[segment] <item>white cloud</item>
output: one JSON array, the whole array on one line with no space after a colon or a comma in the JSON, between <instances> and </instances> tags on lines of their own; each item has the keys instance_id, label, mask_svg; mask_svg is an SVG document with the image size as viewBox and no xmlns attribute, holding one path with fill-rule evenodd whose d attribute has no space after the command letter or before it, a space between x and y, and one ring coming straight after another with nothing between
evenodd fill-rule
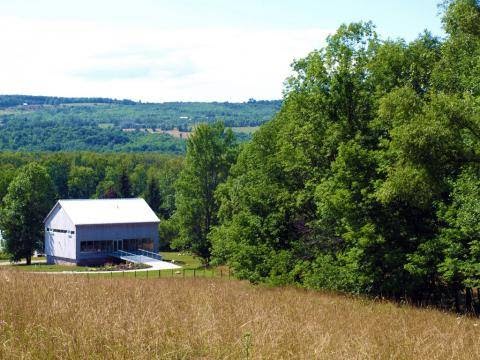
<instances>
[{"instance_id":1,"label":"white cloud","mask_svg":"<svg viewBox=\"0 0 480 360\"><path fill-rule=\"evenodd\" d=\"M178 30L136 26L126 27L90 22L51 20L30 20L14 17L0 17L0 32L4 35L2 41L3 50L0 59L0 93L38 94L64 96L96 96L138 99L149 101L197 100L202 101L243 101L249 98L266 99L280 98L284 79L289 75L289 66L294 58L303 57L310 51L323 45L329 31L321 29L289 30L265 30L222 28L190 28Z\"/></svg>"}]
</instances>

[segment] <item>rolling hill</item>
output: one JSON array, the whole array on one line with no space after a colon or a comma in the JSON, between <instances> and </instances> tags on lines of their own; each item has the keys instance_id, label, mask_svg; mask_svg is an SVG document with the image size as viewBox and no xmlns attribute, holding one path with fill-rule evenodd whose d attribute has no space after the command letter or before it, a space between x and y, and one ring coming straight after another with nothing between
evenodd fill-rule
<instances>
[{"instance_id":1,"label":"rolling hill","mask_svg":"<svg viewBox=\"0 0 480 360\"><path fill-rule=\"evenodd\" d=\"M248 139L256 127L271 119L281 106L281 100L263 101L250 100L244 103L214 102L210 103L192 102L148 103L102 98L70 98L15 95L0 95L0 150L25 151L59 151L72 150L141 152L154 151L169 153L183 153L185 146L185 139L196 124L221 120L237 132L240 140Z\"/></svg>"}]
</instances>

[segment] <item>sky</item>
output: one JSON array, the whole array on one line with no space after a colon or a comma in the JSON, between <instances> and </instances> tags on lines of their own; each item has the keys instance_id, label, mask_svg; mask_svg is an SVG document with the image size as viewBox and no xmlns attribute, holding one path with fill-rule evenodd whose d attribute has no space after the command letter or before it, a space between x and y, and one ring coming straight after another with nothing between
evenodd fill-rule
<instances>
[{"instance_id":1,"label":"sky","mask_svg":"<svg viewBox=\"0 0 480 360\"><path fill-rule=\"evenodd\" d=\"M182 101L226 101L241 102L251 99L281 99L284 81L290 74L292 60L304 57L311 51L324 46L326 37L342 24L355 21L373 21L381 37L413 39L426 28L438 35L443 36L437 4L439 0L244 0L134 0L0 0L0 31L3 49L0 53L0 93L77 97L103 97L138 100L147 102Z\"/></svg>"}]
</instances>

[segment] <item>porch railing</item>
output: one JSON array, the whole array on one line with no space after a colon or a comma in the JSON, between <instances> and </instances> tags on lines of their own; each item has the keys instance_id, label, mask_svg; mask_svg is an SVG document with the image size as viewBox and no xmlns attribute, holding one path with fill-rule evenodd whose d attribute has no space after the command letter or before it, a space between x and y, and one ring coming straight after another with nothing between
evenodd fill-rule
<instances>
[{"instance_id":1,"label":"porch railing","mask_svg":"<svg viewBox=\"0 0 480 360\"><path fill-rule=\"evenodd\" d=\"M129 258L124 260L130 260L134 262L143 263L145 263L149 259L162 260L162 256L156 253L141 249L136 249L138 250L130 251L120 250L116 250L110 253L111 256L122 258L128 257Z\"/></svg>"},{"instance_id":2,"label":"porch railing","mask_svg":"<svg viewBox=\"0 0 480 360\"><path fill-rule=\"evenodd\" d=\"M141 263L145 261L142 261L142 255L136 254L132 252L128 252L123 250L116 250L112 252L111 251L110 255L115 257L122 258L127 258L133 262L136 262Z\"/></svg>"},{"instance_id":3,"label":"porch railing","mask_svg":"<svg viewBox=\"0 0 480 360\"><path fill-rule=\"evenodd\" d=\"M142 249L137 249L134 253L148 257L158 260L162 260L162 256L160 254L146 250Z\"/></svg>"}]
</instances>

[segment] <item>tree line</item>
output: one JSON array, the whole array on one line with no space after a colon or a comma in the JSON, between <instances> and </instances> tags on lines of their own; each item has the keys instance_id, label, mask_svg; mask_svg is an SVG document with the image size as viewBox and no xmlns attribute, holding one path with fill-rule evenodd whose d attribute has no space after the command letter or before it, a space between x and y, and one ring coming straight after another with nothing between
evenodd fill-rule
<instances>
[{"instance_id":1,"label":"tree line","mask_svg":"<svg viewBox=\"0 0 480 360\"><path fill-rule=\"evenodd\" d=\"M87 103L104 104L114 104L133 105L137 103L133 101L125 99L121 100L106 98L97 98L59 97L43 96L21 95L0 95L0 108L5 108L18 106L47 105L74 104L83 104Z\"/></svg>"},{"instance_id":2,"label":"tree line","mask_svg":"<svg viewBox=\"0 0 480 360\"><path fill-rule=\"evenodd\" d=\"M283 105L276 117L254 134L252 141L239 148L236 159L230 158L231 148L213 131L209 154L205 159L204 141L200 132L187 143L187 159L177 187L177 213L181 234L177 244L196 251L214 264L229 264L238 276L256 283L296 284L310 288L366 294L472 311L479 309L479 302L474 295L480 286L480 7L478 0L455 0L442 3L442 21L447 36L441 39L426 31L412 41L380 39L371 23L355 23L342 26L327 39L326 46L293 63L294 75L287 80ZM211 163L212 157L226 161L231 167L226 176L224 168L216 169ZM221 154L213 155L213 149L221 149ZM202 163L209 171L198 170Z\"/></svg>"},{"instance_id":3,"label":"tree line","mask_svg":"<svg viewBox=\"0 0 480 360\"><path fill-rule=\"evenodd\" d=\"M85 151L108 152L158 152L174 154L184 153L185 149L184 141L166 134L153 134L141 132L124 132L118 128L107 127L103 128L93 121L82 118L80 113L80 117L76 116L70 119L47 120L40 118L31 121L27 119L13 117L4 120L0 125L0 150L15 151Z\"/></svg>"}]
</instances>

